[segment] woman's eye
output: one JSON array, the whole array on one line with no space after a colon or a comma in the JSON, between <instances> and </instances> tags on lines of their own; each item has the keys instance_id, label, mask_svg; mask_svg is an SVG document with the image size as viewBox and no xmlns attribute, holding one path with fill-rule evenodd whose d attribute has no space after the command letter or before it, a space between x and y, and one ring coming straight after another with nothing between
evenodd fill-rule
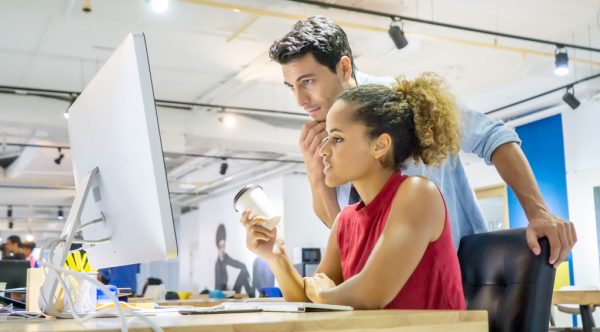
<instances>
[{"instance_id":1,"label":"woman's eye","mask_svg":"<svg viewBox=\"0 0 600 332\"><path fill-rule=\"evenodd\" d=\"M343 138L337 137L333 137L334 141L334 142L338 143L343 141Z\"/></svg>"}]
</instances>

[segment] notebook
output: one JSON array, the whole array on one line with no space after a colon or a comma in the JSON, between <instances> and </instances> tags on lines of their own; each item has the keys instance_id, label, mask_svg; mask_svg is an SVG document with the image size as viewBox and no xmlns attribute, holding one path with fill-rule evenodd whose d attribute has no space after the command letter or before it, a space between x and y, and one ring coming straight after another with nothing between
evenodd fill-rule
<instances>
[{"instance_id":1,"label":"notebook","mask_svg":"<svg viewBox=\"0 0 600 332\"><path fill-rule=\"evenodd\" d=\"M354 309L350 306L338 305L325 304L321 304L305 302L254 302L259 308L266 312L307 312L330 311L349 311ZM247 304L251 304L252 302L247 302Z\"/></svg>"},{"instance_id":2,"label":"notebook","mask_svg":"<svg viewBox=\"0 0 600 332\"><path fill-rule=\"evenodd\" d=\"M257 312L289 312L294 313L328 311L346 311L353 310L353 308L349 306L311 303L303 302L247 302L224 303L211 307L203 307L190 309L180 310L179 314L209 314L232 313Z\"/></svg>"}]
</instances>

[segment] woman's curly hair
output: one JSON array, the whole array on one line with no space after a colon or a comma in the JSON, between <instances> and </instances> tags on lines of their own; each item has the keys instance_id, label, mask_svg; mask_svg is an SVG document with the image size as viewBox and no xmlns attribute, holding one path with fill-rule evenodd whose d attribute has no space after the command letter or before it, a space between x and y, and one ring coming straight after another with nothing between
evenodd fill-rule
<instances>
[{"instance_id":1,"label":"woman's curly hair","mask_svg":"<svg viewBox=\"0 0 600 332\"><path fill-rule=\"evenodd\" d=\"M457 154L460 148L460 138L458 112L453 96L449 93L443 80L438 75L431 73L424 73L412 81L399 76L395 85L391 88L381 85L363 85L343 92L338 99L356 104L354 116L356 120L363 122L369 129L370 138L375 138L384 133L389 134L393 139L394 168L404 167L406 161L410 158L426 165L439 166L447 159L450 154Z\"/></svg>"}]
</instances>

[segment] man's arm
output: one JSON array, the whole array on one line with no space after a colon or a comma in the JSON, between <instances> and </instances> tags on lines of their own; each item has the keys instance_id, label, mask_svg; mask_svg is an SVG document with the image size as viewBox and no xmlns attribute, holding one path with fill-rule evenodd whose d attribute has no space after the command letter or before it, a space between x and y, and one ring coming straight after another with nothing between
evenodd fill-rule
<instances>
[{"instance_id":1,"label":"man's arm","mask_svg":"<svg viewBox=\"0 0 600 332\"><path fill-rule=\"evenodd\" d=\"M304 125L301 131L301 135L299 141L299 145L302 152L306 170L310 185L312 195L313 209L318 218L330 229L333 225L335 218L340 211L340 208L337 200L335 188L330 188L325 185L325 177L323 171L324 167L322 162L322 158L318 155L318 150L321 142L326 135L324 122L311 122Z\"/></svg>"},{"instance_id":2,"label":"man's arm","mask_svg":"<svg viewBox=\"0 0 600 332\"><path fill-rule=\"evenodd\" d=\"M537 256L540 252L540 247L537 239L545 236L549 239L551 250L550 263L557 267L565 259L577 240L576 232L572 223L561 219L551 214L542 196L530 166L519 145L515 143L507 143L496 148L492 155L492 162L502 178L511 188L517 197L529 221L526 232L528 245Z\"/></svg>"},{"instance_id":3,"label":"man's arm","mask_svg":"<svg viewBox=\"0 0 600 332\"><path fill-rule=\"evenodd\" d=\"M545 236L549 239L551 249L550 262L556 267L565 259L577 240L575 230L572 223L563 220L551 214L542 196L530 166L519 145L520 140L515 132L500 121L496 121L481 113L461 108L461 116L463 121L461 146L462 150L476 154L488 164L493 164L502 178L514 191L527 216L529 224L526 231L528 244L532 251L537 255L540 250L537 238Z\"/></svg>"}]
</instances>

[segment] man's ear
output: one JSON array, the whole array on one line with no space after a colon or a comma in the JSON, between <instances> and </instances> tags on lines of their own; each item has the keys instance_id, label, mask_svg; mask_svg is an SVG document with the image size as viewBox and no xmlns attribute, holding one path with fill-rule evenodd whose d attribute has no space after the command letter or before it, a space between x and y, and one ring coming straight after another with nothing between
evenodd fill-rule
<instances>
[{"instance_id":1,"label":"man's ear","mask_svg":"<svg viewBox=\"0 0 600 332\"><path fill-rule=\"evenodd\" d=\"M371 149L372 156L377 159L383 162L387 162L387 157L391 150L393 146L393 142L391 137L388 133L383 133L372 142Z\"/></svg>"},{"instance_id":2,"label":"man's ear","mask_svg":"<svg viewBox=\"0 0 600 332\"><path fill-rule=\"evenodd\" d=\"M347 81L352 79L353 70L351 61L349 57L345 55L340 58L340 59L338 63L339 70L342 75L343 81Z\"/></svg>"}]
</instances>

